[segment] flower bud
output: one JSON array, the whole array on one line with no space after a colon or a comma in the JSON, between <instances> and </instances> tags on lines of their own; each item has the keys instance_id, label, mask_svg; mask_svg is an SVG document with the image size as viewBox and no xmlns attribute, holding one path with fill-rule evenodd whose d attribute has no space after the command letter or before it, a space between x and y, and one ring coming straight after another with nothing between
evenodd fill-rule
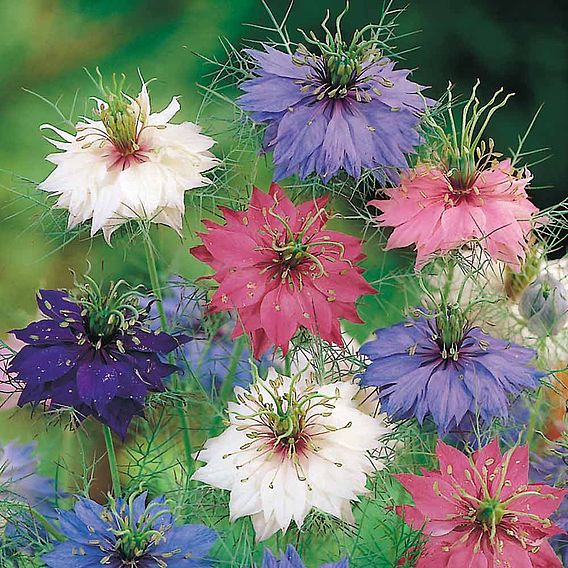
<instances>
[{"instance_id":1,"label":"flower bud","mask_svg":"<svg viewBox=\"0 0 568 568\"><path fill-rule=\"evenodd\" d=\"M540 337L556 335L565 325L568 321L568 291L563 284L548 274L539 277L525 288L519 302L519 310L522 317L526 319L529 330Z\"/></svg>"}]
</instances>

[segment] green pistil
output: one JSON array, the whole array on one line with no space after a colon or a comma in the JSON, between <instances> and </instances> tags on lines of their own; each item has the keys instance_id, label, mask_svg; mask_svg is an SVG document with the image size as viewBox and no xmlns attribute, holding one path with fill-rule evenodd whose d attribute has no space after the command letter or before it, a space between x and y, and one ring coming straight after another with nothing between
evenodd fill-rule
<instances>
[{"instance_id":1,"label":"green pistil","mask_svg":"<svg viewBox=\"0 0 568 568\"><path fill-rule=\"evenodd\" d=\"M468 152L461 155L450 155L448 158L447 170L449 179L453 190L457 193L470 191L476 180L478 172L475 156Z\"/></svg>"},{"instance_id":2,"label":"green pistil","mask_svg":"<svg viewBox=\"0 0 568 568\"><path fill-rule=\"evenodd\" d=\"M439 339L442 349L441 353L444 360L449 358L457 360L459 356L459 351L467 326L467 320L460 306L456 304L443 306L441 312L437 317L437 327L440 335Z\"/></svg>"},{"instance_id":3,"label":"green pistil","mask_svg":"<svg viewBox=\"0 0 568 568\"><path fill-rule=\"evenodd\" d=\"M313 31L307 34L300 29L307 45L314 47L320 52L325 64L326 79L328 83L326 88L317 88L315 92L320 100L325 97L334 98L342 98L348 95L350 89L356 85L363 70L364 62L376 61L382 57L382 51L379 46L378 35L382 27L371 24L353 34L351 41L344 41L341 29L341 21L343 17L349 10L349 1L345 8L338 16L335 21L335 33L327 27L330 17L329 11L321 25L325 35L323 40L319 39ZM300 44L298 48L300 59L293 59L299 65L310 64L315 58L306 46ZM363 97L363 93L358 95ZM367 97L371 96L367 92Z\"/></svg>"},{"instance_id":4,"label":"green pistil","mask_svg":"<svg viewBox=\"0 0 568 568\"><path fill-rule=\"evenodd\" d=\"M326 63L329 74L330 84L337 89L336 96L346 96L348 87L352 84L354 78L361 73L361 63L358 55L349 51L345 52L339 49L339 51L326 57Z\"/></svg>"},{"instance_id":5,"label":"green pistil","mask_svg":"<svg viewBox=\"0 0 568 568\"><path fill-rule=\"evenodd\" d=\"M140 149L137 142L138 136L138 128L141 117L140 109L124 94L123 90L125 82L125 75L122 76L118 81L116 75L113 75L113 81L111 87L103 85L102 76L99 76L99 81L100 87L106 99L106 105L98 110L97 113L104 125L109 139L118 151L125 157L133 154Z\"/></svg>"},{"instance_id":6,"label":"green pistil","mask_svg":"<svg viewBox=\"0 0 568 568\"><path fill-rule=\"evenodd\" d=\"M481 502L477 511L476 520L482 524L487 530L492 530L501 522L506 511L506 509L498 499L493 498L487 499Z\"/></svg>"},{"instance_id":7,"label":"green pistil","mask_svg":"<svg viewBox=\"0 0 568 568\"><path fill-rule=\"evenodd\" d=\"M295 267L303 260L307 257L308 246L300 241L291 241L284 246L280 252L282 259L284 263L291 267Z\"/></svg>"},{"instance_id":8,"label":"green pistil","mask_svg":"<svg viewBox=\"0 0 568 568\"><path fill-rule=\"evenodd\" d=\"M96 282L89 277L85 277L85 284L77 284L77 291L75 295L75 300L82 308L81 313L90 341L99 347L114 337L119 331L126 332L141 316L139 301L140 293L135 289L130 289L125 281L110 284L107 290L103 290Z\"/></svg>"}]
</instances>

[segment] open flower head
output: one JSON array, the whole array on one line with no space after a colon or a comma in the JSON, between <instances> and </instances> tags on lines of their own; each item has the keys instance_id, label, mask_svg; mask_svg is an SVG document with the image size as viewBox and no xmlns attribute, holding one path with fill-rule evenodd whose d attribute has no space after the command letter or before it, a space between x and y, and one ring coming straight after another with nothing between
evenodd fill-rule
<instances>
[{"instance_id":1,"label":"open flower head","mask_svg":"<svg viewBox=\"0 0 568 568\"><path fill-rule=\"evenodd\" d=\"M208 232L201 234L203 245L193 248L191 252L199 259L213 267L215 273L212 277L220 284L211 301L212 311L233 310L237 311L237 323L233 337L246 333L251 337L254 354L257 358L274 345L280 347L285 354L290 341L297 331L303 328L331 343L343 345L339 317L359 324L355 302L361 295L376 293L361 275L362 269L355 265L364 258L360 240L355 237L327 229L328 215L324 208L327 199L311 200L295 206L278 185L273 183L268 194L254 188L248 210L239 212L224 208L225 226L204 220Z\"/></svg>"},{"instance_id":2,"label":"open flower head","mask_svg":"<svg viewBox=\"0 0 568 568\"><path fill-rule=\"evenodd\" d=\"M63 290L41 290L37 297L38 306L45 318L13 332L25 345L10 362L8 370L23 387L18 405L49 401L50 408L73 407L79 420L91 415L124 437L133 416L143 414L146 395L150 392L164 390L163 379L176 371L177 367L163 362L160 357L172 351L190 339L185 336L171 336L163 332L152 332L147 325L147 310L140 308L138 302L140 294L126 287L123 281L110 285L106 293L93 281L87 278L85 284L79 285L74 293Z\"/></svg>"},{"instance_id":3,"label":"open flower head","mask_svg":"<svg viewBox=\"0 0 568 568\"><path fill-rule=\"evenodd\" d=\"M279 558L275 555L269 549L265 548L261 568L306 568L306 567L298 553L292 545L288 545L285 552L281 553ZM349 568L349 562L347 558L343 558L337 562L323 564L319 568Z\"/></svg>"},{"instance_id":4,"label":"open flower head","mask_svg":"<svg viewBox=\"0 0 568 568\"><path fill-rule=\"evenodd\" d=\"M181 107L176 96L162 112L152 113L146 82L137 98L128 97L123 91L124 78L121 82L115 81L112 89L100 85L107 101L97 100L96 120L86 118L76 125L76 134L71 134L50 125L42 126L55 132L62 140L48 140L60 151L47 157L57 168L38 186L43 190L60 196L55 206L69 210L69 229L91 219L91 236L101 230L108 242L115 230L130 219L141 219L168 225L180 233L184 211L184 194L187 190L207 185L211 181L202 174L216 165L218 161L208 150L215 143L212 139L200 133L200 128L192 123L171 124L171 120Z\"/></svg>"},{"instance_id":5,"label":"open flower head","mask_svg":"<svg viewBox=\"0 0 568 568\"><path fill-rule=\"evenodd\" d=\"M280 530L285 532L293 521L300 529L309 511L316 509L353 524L351 503L364 493L367 475L371 474L375 467L368 453L379 449L381 436L385 433L380 421L359 410L355 397L358 390L357 385L341 382L318 386L302 374L292 378L282 376L256 381L249 389L235 388L237 402L228 403L229 425L221 435L207 441L197 458L207 463L194 474L193 479L230 491L230 515L232 520L246 516L251 516L258 542L264 540Z\"/></svg>"},{"instance_id":6,"label":"open flower head","mask_svg":"<svg viewBox=\"0 0 568 568\"><path fill-rule=\"evenodd\" d=\"M384 190L388 199L379 199L368 202L383 213L375 218L378 226L394 228L387 242L387 249L415 246L417 253L415 268L419 269L436 255L443 254L467 244L478 243L496 260L503 262L518 271L525 258L529 234L538 210L529 200L526 190L533 176L526 168L517 169L511 159L504 159L494 151L492 139L487 145L481 138L487 122L478 130L478 124L484 117L484 111L490 117L504 102L493 106L495 97L481 109L474 90L471 99L466 103L461 137L454 131L453 135L447 135L440 125L435 128L442 140L441 147L416 167L402 175L400 187ZM449 111L453 125L452 108L450 104ZM470 118L467 113L473 108Z\"/></svg>"},{"instance_id":7,"label":"open flower head","mask_svg":"<svg viewBox=\"0 0 568 568\"><path fill-rule=\"evenodd\" d=\"M78 498L73 511L60 511L61 532L68 539L56 545L53 551L43 556L43 560L49 568L77 568L101 566L112 568L205 568L214 566L208 555L217 538L215 532L203 525L176 525L174 517L162 496L146 504L147 494L143 493L126 500L118 499L106 507L86 498Z\"/></svg>"},{"instance_id":8,"label":"open flower head","mask_svg":"<svg viewBox=\"0 0 568 568\"><path fill-rule=\"evenodd\" d=\"M513 448L502 455L497 441L495 440L469 457L442 442L438 443L436 451L439 462L439 471L423 471L423 475L401 474L396 476L414 500L414 506L403 506L397 510L414 529L423 531L428 539L415 568L450 568L456 566L468 566L472 568L562 568L562 564L549 543L548 538L563 532L549 518L559 506L567 491L540 484L531 484L528 479L529 455L527 446Z\"/></svg>"},{"instance_id":9,"label":"open flower head","mask_svg":"<svg viewBox=\"0 0 568 568\"><path fill-rule=\"evenodd\" d=\"M526 389L536 389L543 374L530 365L536 353L532 350L489 335L480 328L470 325L457 304L441 310L437 316L418 311L418 316L387 328L377 330L375 339L363 345L360 352L371 361L361 378L361 386L377 386L382 410L395 420L415 417L422 424L427 416L433 420L441 434L481 421L487 424L495 417L508 418L509 397Z\"/></svg>"},{"instance_id":10,"label":"open flower head","mask_svg":"<svg viewBox=\"0 0 568 568\"><path fill-rule=\"evenodd\" d=\"M318 40L314 34L304 35L306 45L300 43L294 53L288 53L266 46L261 50L247 50L254 63L253 77L240 85L245 92L238 101L241 108L251 113L253 120L267 125L263 146L266 152L272 151L275 167L274 179L278 180L294 174L304 178L314 173L327 181L341 170L358 179L364 169L371 170L380 180L397 179L398 169L407 167L405 154L412 153L421 140L417 130L421 113L430 102L421 95L422 87L408 79L409 70L395 69L395 63L385 55L381 34L385 31L381 26L371 25L355 33L350 42L343 38L340 25L344 12L336 19L336 33L327 28L328 14L323 24L325 40Z\"/></svg>"}]
</instances>

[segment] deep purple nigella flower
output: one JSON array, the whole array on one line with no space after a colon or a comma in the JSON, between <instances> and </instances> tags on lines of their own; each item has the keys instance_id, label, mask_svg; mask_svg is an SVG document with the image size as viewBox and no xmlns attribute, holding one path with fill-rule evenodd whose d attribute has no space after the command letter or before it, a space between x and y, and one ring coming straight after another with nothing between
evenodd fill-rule
<instances>
[{"instance_id":1,"label":"deep purple nigella flower","mask_svg":"<svg viewBox=\"0 0 568 568\"><path fill-rule=\"evenodd\" d=\"M275 165L274 179L278 180L297 173L302 179L314 172L326 181L343 169L352 177L359 178L363 169L371 169L381 183L387 178L397 181L397 168L407 169L406 154L412 153L421 140L417 130L421 114L431 102L419 93L425 88L408 80L409 70L395 70L395 63L385 56L379 47L378 26L373 26L368 37L358 31L349 44L342 39L338 22L336 34L326 31L325 42L306 37L306 43L311 44L316 54L300 43L294 54L282 52L266 45L263 51L251 49L246 51L254 60L254 78L244 81L240 86L246 93L237 100L240 107L251 114L253 120L267 125L263 146L264 152L272 151Z\"/></svg>"},{"instance_id":2,"label":"deep purple nigella flower","mask_svg":"<svg viewBox=\"0 0 568 568\"><path fill-rule=\"evenodd\" d=\"M92 415L124 438L131 420L136 415L143 415L145 398L149 392L165 390L161 379L175 372L177 368L162 361L159 354L167 354L190 339L185 336L171 336L163 332L153 332L147 326L147 309L141 309L138 304L138 293L131 290L122 291L123 283L113 284L105 295L93 281L89 280L86 284L79 286L76 294L60 290L42 290L38 293L37 302L46 319L32 323L24 329L13 331L14 335L26 344L8 365L8 372L17 375L16 379L24 385L18 404L35 403L50 400L50 408L73 407L82 418Z\"/></svg>"},{"instance_id":3,"label":"deep purple nigella flower","mask_svg":"<svg viewBox=\"0 0 568 568\"><path fill-rule=\"evenodd\" d=\"M461 431L464 423L475 424L479 419L486 423L497 417L508 418L509 395L517 394L523 390L536 388L544 374L529 365L536 354L533 350L490 336L480 329L469 325L458 308L454 306L443 311L443 317L424 314L387 328L377 330L375 339L362 346L359 352L369 358L371 363L361 378L361 386L377 386L383 410L394 419L417 418L421 425L427 416L432 418L441 435L453 430Z\"/></svg>"},{"instance_id":4,"label":"deep purple nigella flower","mask_svg":"<svg viewBox=\"0 0 568 568\"><path fill-rule=\"evenodd\" d=\"M86 568L102 565L112 568L207 568L213 565L207 556L217 538L214 531L203 525L191 525L175 526L173 516L163 497L153 500L146 505L147 493L143 493L126 501L118 500L105 507L89 499L79 497L73 511L60 511L60 530L69 539L57 545L53 551L43 556L43 560L49 568Z\"/></svg>"},{"instance_id":5,"label":"deep purple nigella flower","mask_svg":"<svg viewBox=\"0 0 568 568\"><path fill-rule=\"evenodd\" d=\"M235 323L234 319L217 323L208 322L205 316L207 299L205 294L193 286L188 285L179 277L170 278L168 287L164 292L163 306L170 330L179 330L190 334L193 339L179 350L177 360L180 365L187 364L191 373L197 377L206 392L212 394L218 393L229 374L232 373L232 386L248 387L252 380L250 348L241 342L237 345L236 341L231 337ZM257 363L261 376L272 363L269 351ZM153 307L150 312L156 325L159 321L157 310Z\"/></svg>"},{"instance_id":6,"label":"deep purple nigella flower","mask_svg":"<svg viewBox=\"0 0 568 568\"><path fill-rule=\"evenodd\" d=\"M285 552L281 554L280 558L276 557L269 549L265 548L263 558L262 568L305 568L305 566L297 552L292 545L288 545ZM327 563L320 566L320 568L349 568L349 562L347 558L344 558L334 563Z\"/></svg>"}]
</instances>

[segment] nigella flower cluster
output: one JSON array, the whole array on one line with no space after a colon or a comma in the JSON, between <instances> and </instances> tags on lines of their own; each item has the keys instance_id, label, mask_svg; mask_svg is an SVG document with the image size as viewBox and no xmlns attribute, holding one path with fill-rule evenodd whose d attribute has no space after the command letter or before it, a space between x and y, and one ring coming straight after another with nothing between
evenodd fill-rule
<instances>
[{"instance_id":1,"label":"nigella flower cluster","mask_svg":"<svg viewBox=\"0 0 568 568\"><path fill-rule=\"evenodd\" d=\"M69 210L69 229L91 219L91 236L101 230L108 243L116 229L131 219L142 219L167 225L181 233L184 210L184 195L187 190L210 184L210 180L201 174L217 165L218 161L208 150L215 143L212 139L200 133L200 128L192 123L170 124L171 120L181 107L175 96L165 110L152 114L146 83L142 82L142 89L137 98L128 97L123 91L124 77L121 82L115 80L112 88L105 87L101 81L100 88L108 101L99 100L95 112L98 120L85 119L77 124L75 134L70 134L50 125L43 125L60 136L63 141L49 140L61 152L49 155L47 159L56 165L55 170L38 186L43 190L60 196L55 207Z\"/></svg>"},{"instance_id":2,"label":"nigella flower cluster","mask_svg":"<svg viewBox=\"0 0 568 568\"><path fill-rule=\"evenodd\" d=\"M427 160L402 175L400 187L386 190L387 199L372 200L368 203L383 211L375 220L380 227L394 227L387 243L387 249L416 246L416 269L420 268L434 257L475 242L482 247L496 260L502 261L518 271L525 258L528 239L538 209L529 201L526 189L533 176L526 168L517 169L510 159L502 159L494 150L492 141L487 145L481 139L488 120L495 110L504 105L508 98L493 107L497 95L486 105L480 108L476 95L477 84L464 109L461 137L455 131L449 136L441 126L433 123L433 128L440 139L440 145ZM486 111L488 115L482 127L477 128ZM450 123L454 124L451 103L449 107Z\"/></svg>"},{"instance_id":3,"label":"nigella flower cluster","mask_svg":"<svg viewBox=\"0 0 568 568\"><path fill-rule=\"evenodd\" d=\"M105 507L87 498L78 498L73 511L60 511L60 520L61 531L67 540L57 544L53 551L43 556L43 560L49 568L84 568L102 565L112 568L205 568L214 566L208 555L217 538L214 531L204 525L175 525L175 519L164 498L160 497L147 503L147 494L143 493L125 500L121 499L112 500L109 506Z\"/></svg>"},{"instance_id":4,"label":"nigella flower cluster","mask_svg":"<svg viewBox=\"0 0 568 568\"><path fill-rule=\"evenodd\" d=\"M136 415L143 415L146 395L152 391L164 391L162 380L177 370L175 366L163 362L160 356L174 351L178 346L189 341L189 337L180 335L174 337L162 332L153 332L147 326L147 310L139 307L139 293L130 289L121 281L111 285L106 293L90 278L73 293L63 290L41 290L37 296L38 306L45 318L13 332L17 338L26 344L10 362L8 370L23 387L18 404L48 402L50 408L73 407L79 419L92 416L107 425L124 439L131 419Z\"/></svg>"},{"instance_id":5,"label":"nigella flower cluster","mask_svg":"<svg viewBox=\"0 0 568 568\"><path fill-rule=\"evenodd\" d=\"M257 379L248 390L235 388L236 401L228 404L229 426L220 436L208 440L198 455L199 460L207 463L194 474L193 479L230 491L230 515L232 520L250 515L258 541L265 540L280 530L286 532L293 520L300 529L308 513L314 508L350 523L355 523L350 504L365 493L366 476L374 471L375 465L369 454L382 446L380 439L386 432L379 420L363 412L354 399L359 390L357 385L342 382L318 385L304 375L299 374L291 378L280 375L265 380Z\"/></svg>"},{"instance_id":6,"label":"nigella flower cluster","mask_svg":"<svg viewBox=\"0 0 568 568\"><path fill-rule=\"evenodd\" d=\"M438 102L426 98L391 46L401 37L395 1L385 1L379 24L367 24L347 38L340 29L350 2L331 26L323 19L323 38L301 32L304 41L293 43L285 27L292 5L280 21L263 0L272 22L259 28L277 35L250 49L229 46L200 109L207 113L207 102L238 77L240 121L265 137L255 150L273 156L273 180L292 178L286 188L273 181L266 192L253 186L264 173L247 156L253 138L236 137L212 189L186 192L213 184L207 173L222 162L209 151L215 142L191 122L172 123L181 106L175 96L162 112L152 112L147 82L135 98L126 93L124 77L106 85L98 72L100 95L91 118L81 118L72 134L47 124L58 152L47 157L55 168L39 186L42 196L68 212L68 230L89 222L92 236L135 228L123 269L151 282L150 292L121 280L101 287L89 276L72 290L40 289L36 299L41 315L0 345L2 397L15 389L19 405L79 422L92 416L104 435L81 428L70 436L55 436L64 420L51 421L38 436L54 456L40 466L32 445L0 444L0 568L209 568L235 565L250 568L347 568L351 565L427 568L559 568L568 562L567 414L568 372L568 259L557 260L566 209L553 207L541 214L528 197L533 175L521 160L534 154L522 145L503 156L487 133L490 119L509 99L499 90L485 105L477 99L478 82L457 115L451 88ZM394 252L367 259L364 246L388 240L386 249L415 248L415 270L406 276ZM1 437L26 426L31 413L12 408ZM189 256L175 253L200 222L205 226ZM86 263L118 265L113 251L98 259L93 245ZM157 247L152 222L173 228ZM185 197L199 204L185 220ZM166 280L174 267L192 278ZM361 211L363 202L381 213Z\"/></svg>"},{"instance_id":7,"label":"nigella flower cluster","mask_svg":"<svg viewBox=\"0 0 568 568\"><path fill-rule=\"evenodd\" d=\"M491 566L539 568L563 568L547 539L563 531L549 519L560 505L567 491L542 484L530 484L528 478L528 448L524 446L512 449L502 455L497 440L495 440L469 457L442 442L438 443L436 454L440 465L437 471L423 471L423 475L401 474L396 476L415 501L413 506L406 505L397 509L404 520L417 530L423 531L428 539L415 568L437 567L448 568L468 562L470 566Z\"/></svg>"},{"instance_id":8,"label":"nigella flower cluster","mask_svg":"<svg viewBox=\"0 0 568 568\"><path fill-rule=\"evenodd\" d=\"M199 259L213 267L216 273L211 277L220 284L211 301L212 312L234 310L239 314L233 338L246 333L251 337L254 355L258 358L272 346L280 347L285 355L292 338L299 329L303 328L331 343L343 345L339 318L361 323L354 304L361 295L376 293L361 275L362 270L355 265L364 258L360 240L355 237L327 229L328 215L324 208L327 199L310 200L296 207L277 184L272 184L268 195L255 187L248 210L240 212L224 208L225 226L204 220L208 232L201 234L203 245L193 248L191 252Z\"/></svg>"},{"instance_id":9,"label":"nigella flower cluster","mask_svg":"<svg viewBox=\"0 0 568 568\"><path fill-rule=\"evenodd\" d=\"M395 63L384 54L379 36L383 30L378 26L368 26L362 31L356 31L349 43L342 36L340 26L342 14L338 17L335 35L329 31L324 20L325 41L316 40L315 35L304 36L308 46L300 44L292 54L265 45L263 50L247 50L254 62L253 77L240 84L245 93L238 101L242 109L251 113L253 120L267 125L263 146L263 151L272 152L275 165L274 179L278 180L294 174L304 178L314 173L327 181L341 170L358 179L365 168L370 170L382 181L398 178L398 169L408 167L405 154L412 153L421 140L417 131L422 111L432 102L421 96L422 87L408 79L409 70L395 69Z\"/></svg>"},{"instance_id":10,"label":"nigella flower cluster","mask_svg":"<svg viewBox=\"0 0 568 568\"><path fill-rule=\"evenodd\" d=\"M535 389L544 375L530 364L536 353L532 350L489 335L480 328L470 325L457 304L442 308L439 314L418 311L418 316L387 328L377 330L375 339L363 345L359 352L370 360L370 365L361 377L361 386L377 386L383 410L396 420L416 417L421 424L428 417L434 421L440 434L474 425L480 421L487 424L495 417L507 419L509 411L509 395L517 394L524 389Z\"/></svg>"}]
</instances>

